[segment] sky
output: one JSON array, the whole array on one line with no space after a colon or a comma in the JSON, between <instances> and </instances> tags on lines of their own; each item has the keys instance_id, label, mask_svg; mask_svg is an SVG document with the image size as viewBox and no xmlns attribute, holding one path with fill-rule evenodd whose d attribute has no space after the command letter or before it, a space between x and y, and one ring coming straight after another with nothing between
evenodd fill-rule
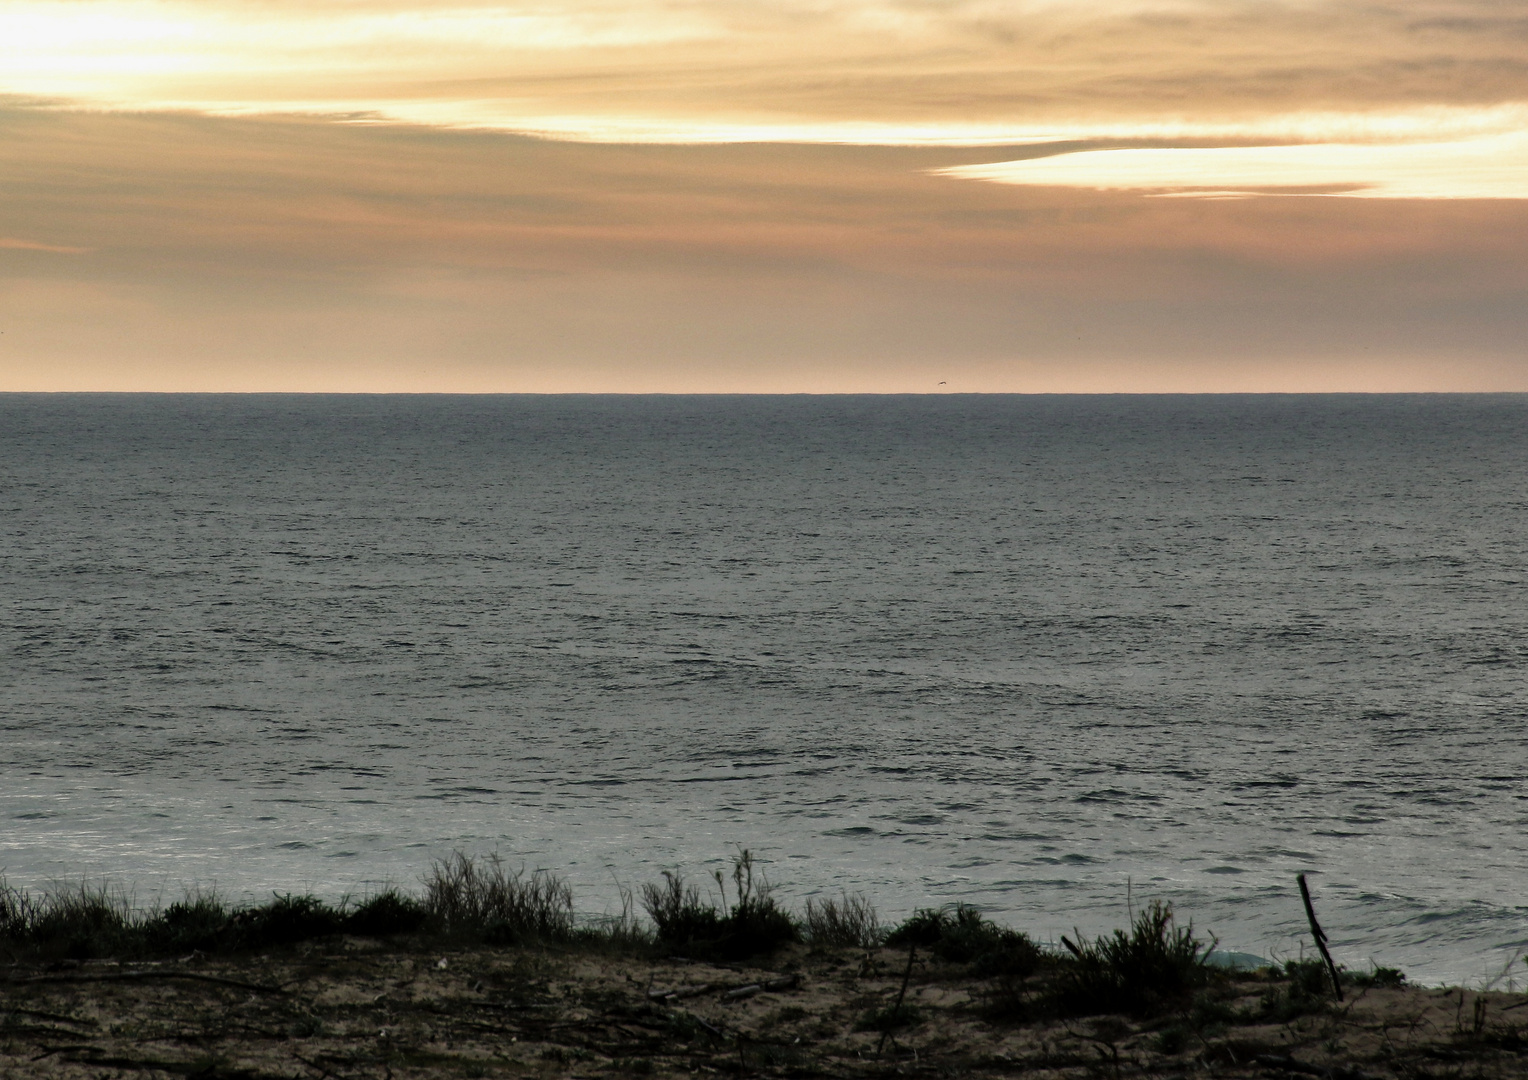
<instances>
[{"instance_id":1,"label":"sky","mask_svg":"<svg viewBox=\"0 0 1528 1080\"><path fill-rule=\"evenodd\" d=\"M0 391L715 392L1083 392L1528 391L1528 7L1518 0L576 0L530 3L248 0L0 0Z\"/></svg>"}]
</instances>

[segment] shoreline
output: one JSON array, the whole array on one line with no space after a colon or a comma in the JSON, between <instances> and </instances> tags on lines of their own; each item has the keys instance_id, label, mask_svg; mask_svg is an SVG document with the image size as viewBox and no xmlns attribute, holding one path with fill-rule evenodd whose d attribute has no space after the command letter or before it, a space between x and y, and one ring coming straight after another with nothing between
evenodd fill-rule
<instances>
[{"instance_id":1,"label":"shoreline","mask_svg":"<svg viewBox=\"0 0 1528 1080\"><path fill-rule=\"evenodd\" d=\"M342 913L381 895L419 901L424 894L395 883L397 878L366 880L360 890L336 888L320 893L299 887L289 891L247 888L231 893L194 883L180 885L180 901L164 883L153 889L106 875L73 875L48 879L47 885L14 886L0 871L0 959L6 955L5 904L21 896L44 905L55 897L82 898L131 922L142 922L179 903L209 901L228 914L269 908L273 900L295 898L318 909ZM1356 958L1370 968L1378 964L1402 967L1414 985L1442 988L1492 989L1509 977L1528 984L1528 940L1463 952L1416 956L1417 950L1402 943L1399 952L1410 955L1410 962L1391 956L1382 943L1366 943L1352 935L1384 934L1383 926L1356 931L1337 919L1344 936L1332 945L1341 963ZM1243 969L1265 964L1277 967L1289 959L1315 955L1302 914L1299 928L1284 927L1276 943L1262 935L1250 946L1236 939L1226 945L1215 924L1193 920L1217 943L1213 962ZM1022 928L1045 947L1060 951L1060 938L1081 925L1084 932L1107 933L1130 908L1128 894L1121 896L1116 918L1101 917L1093 907L1083 919L1041 911ZM564 916L571 927L593 932L624 916L611 908L624 903L630 915L635 889L617 880L602 909L575 910L570 899ZM572 889L560 872L540 869L509 874L494 853L472 857L486 865L498 865L507 876L555 880ZM926 899L949 908L971 906L996 920L1012 919L1015 912L954 898L945 901L936 896ZM715 869L696 875L711 904L716 902ZM822 903L823 894L795 892L794 903ZM894 912L910 916L920 910L892 898ZM1317 897L1317 905L1324 913L1337 897ZM459 851L448 860L434 860L435 868L463 856ZM414 874L413 881L427 887L427 875ZM1298 894L1293 890L1292 912L1300 912ZM1034 923L1042 923L1046 929L1034 936Z\"/></svg>"}]
</instances>

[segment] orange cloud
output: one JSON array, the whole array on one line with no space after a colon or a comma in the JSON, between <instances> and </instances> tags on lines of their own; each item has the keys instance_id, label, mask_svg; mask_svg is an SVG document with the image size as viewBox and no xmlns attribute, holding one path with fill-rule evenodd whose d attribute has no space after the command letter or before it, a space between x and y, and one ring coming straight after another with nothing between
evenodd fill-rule
<instances>
[{"instance_id":1,"label":"orange cloud","mask_svg":"<svg viewBox=\"0 0 1528 1080\"><path fill-rule=\"evenodd\" d=\"M1497 0L1333 0L1266 4L1173 0L1098 0L1092 4L980 0L569 0L555 5L465 0L446 6L363 0L319 5L277 0L5 0L0 3L0 91L132 108L175 106L207 111L303 110L447 125L565 133L591 138L847 137L865 139L1015 139L1069 125L1139 133L1138 124L1260 128L1275 116L1413 115L1440 106L1468 111L1528 101L1528 33L1522 12Z\"/></svg>"},{"instance_id":2,"label":"orange cloud","mask_svg":"<svg viewBox=\"0 0 1528 1080\"><path fill-rule=\"evenodd\" d=\"M1518 201L1160 200L1131 192L969 183L936 170L1029 156L1037 165L1087 145L964 148L809 145L607 145L423 128L16 109L0 112L0 236L47 237L51 246L95 249L87 260L16 248L0 251L0 389L875 390L1205 389L1528 389L1528 205Z\"/></svg>"},{"instance_id":3,"label":"orange cloud","mask_svg":"<svg viewBox=\"0 0 1528 1080\"><path fill-rule=\"evenodd\" d=\"M93 249L84 247L50 244L13 237L0 236L0 249L45 252L59 254L83 254L87 253Z\"/></svg>"}]
</instances>

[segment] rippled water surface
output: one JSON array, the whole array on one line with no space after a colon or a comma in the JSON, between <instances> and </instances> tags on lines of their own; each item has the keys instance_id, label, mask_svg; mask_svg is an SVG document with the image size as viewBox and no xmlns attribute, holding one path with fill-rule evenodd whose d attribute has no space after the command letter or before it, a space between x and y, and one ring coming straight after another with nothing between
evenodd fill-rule
<instances>
[{"instance_id":1,"label":"rippled water surface","mask_svg":"<svg viewBox=\"0 0 1528 1080\"><path fill-rule=\"evenodd\" d=\"M590 913L667 867L703 874L746 845L792 903L817 891L864 890L888 916L961 898L1042 937L1121 924L1127 897L1164 896L1235 950L1294 954L1304 925L1293 876L1307 870L1340 959L1358 968L1373 959L1429 980L1488 978L1528 939L1528 594L1528 397L977 397L845 398L16 396L0 397L0 861L13 885L98 874L134 884L140 901L199 882L236 896L275 888L357 893L385 881L411 886L430 859L460 846L566 872Z\"/></svg>"}]
</instances>

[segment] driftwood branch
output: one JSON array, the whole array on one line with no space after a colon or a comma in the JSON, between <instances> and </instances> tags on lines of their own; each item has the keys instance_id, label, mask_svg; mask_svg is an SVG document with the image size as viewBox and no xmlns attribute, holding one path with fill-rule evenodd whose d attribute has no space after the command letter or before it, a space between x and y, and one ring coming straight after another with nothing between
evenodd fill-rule
<instances>
[{"instance_id":1,"label":"driftwood branch","mask_svg":"<svg viewBox=\"0 0 1528 1080\"><path fill-rule=\"evenodd\" d=\"M1333 987L1336 1000L1342 1002L1343 998L1338 972L1327 947L1327 937L1317 920L1305 874L1301 873L1297 878L1305 910L1316 945L1326 965Z\"/></svg>"}]
</instances>

